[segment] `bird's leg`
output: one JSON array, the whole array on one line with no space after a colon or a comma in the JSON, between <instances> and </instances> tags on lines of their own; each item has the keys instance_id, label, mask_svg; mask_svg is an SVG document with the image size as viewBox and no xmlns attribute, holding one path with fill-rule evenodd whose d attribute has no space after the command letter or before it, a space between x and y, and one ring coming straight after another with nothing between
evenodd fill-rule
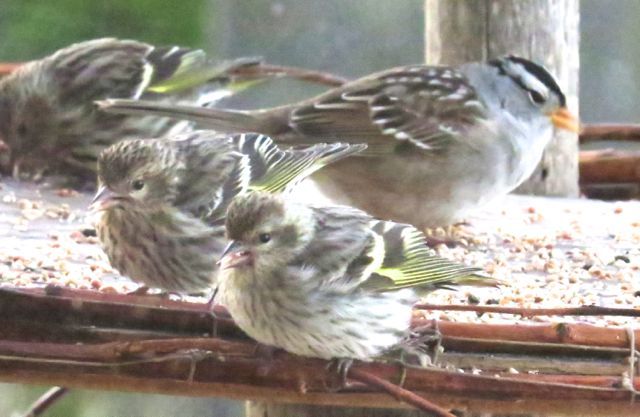
<instances>
[{"instance_id":1,"label":"bird's leg","mask_svg":"<svg viewBox=\"0 0 640 417\"><path fill-rule=\"evenodd\" d=\"M326 386L327 390L333 392L338 391L343 388L347 385L347 375L351 366L353 365L353 359L347 358L336 358L327 363L326 369L333 374L338 376L338 383L332 384Z\"/></svg>"},{"instance_id":2,"label":"bird's leg","mask_svg":"<svg viewBox=\"0 0 640 417\"><path fill-rule=\"evenodd\" d=\"M447 226L444 228L440 227L436 228L426 228L424 231L426 238L427 246L432 248L439 245L444 245L450 248L461 246L468 246L468 240L460 236L460 231L457 229L464 225L470 225L466 222L460 222L455 224Z\"/></svg>"},{"instance_id":3,"label":"bird's leg","mask_svg":"<svg viewBox=\"0 0 640 417\"><path fill-rule=\"evenodd\" d=\"M213 323L211 336L215 338L218 333L218 318L215 312L215 298L218 292L218 288L217 287L213 290L212 294L207 302L206 306L211 318Z\"/></svg>"},{"instance_id":4,"label":"bird's leg","mask_svg":"<svg viewBox=\"0 0 640 417\"><path fill-rule=\"evenodd\" d=\"M34 170L31 180L34 182L39 182L44 178L44 174L46 170L45 166Z\"/></svg>"},{"instance_id":5,"label":"bird's leg","mask_svg":"<svg viewBox=\"0 0 640 417\"><path fill-rule=\"evenodd\" d=\"M254 356L266 362L271 362L273 359L276 352L281 349L276 347L257 342L254 351Z\"/></svg>"},{"instance_id":6,"label":"bird's leg","mask_svg":"<svg viewBox=\"0 0 640 417\"><path fill-rule=\"evenodd\" d=\"M20 180L20 174L21 170L20 167L21 163L21 159L17 159L14 163L12 169L12 178L15 180Z\"/></svg>"}]
</instances>

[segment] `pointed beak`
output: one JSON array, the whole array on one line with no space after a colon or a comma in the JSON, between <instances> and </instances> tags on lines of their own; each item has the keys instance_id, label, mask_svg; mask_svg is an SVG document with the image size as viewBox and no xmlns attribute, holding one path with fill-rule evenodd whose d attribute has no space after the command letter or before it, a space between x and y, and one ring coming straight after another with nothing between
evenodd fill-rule
<instances>
[{"instance_id":1,"label":"pointed beak","mask_svg":"<svg viewBox=\"0 0 640 417\"><path fill-rule=\"evenodd\" d=\"M97 191L89 207L89 211L100 211L105 210L112 206L116 204L118 199L118 195L111 190L107 186L101 185Z\"/></svg>"},{"instance_id":2,"label":"pointed beak","mask_svg":"<svg viewBox=\"0 0 640 417\"><path fill-rule=\"evenodd\" d=\"M578 120L566 107L563 107L549 114L552 122L555 127L566 130L576 133L580 133L580 124Z\"/></svg>"},{"instance_id":3,"label":"pointed beak","mask_svg":"<svg viewBox=\"0 0 640 417\"><path fill-rule=\"evenodd\" d=\"M221 268L222 270L241 267L253 264L253 257L251 252L247 250L237 241L231 241L224 250L219 261L217 263Z\"/></svg>"}]
</instances>

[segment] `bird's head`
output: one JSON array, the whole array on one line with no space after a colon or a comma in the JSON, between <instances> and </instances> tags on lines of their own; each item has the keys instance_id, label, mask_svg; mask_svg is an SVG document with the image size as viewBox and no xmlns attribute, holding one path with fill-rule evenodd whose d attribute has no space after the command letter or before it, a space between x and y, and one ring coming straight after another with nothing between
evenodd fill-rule
<instances>
[{"instance_id":1,"label":"bird's head","mask_svg":"<svg viewBox=\"0 0 640 417\"><path fill-rule=\"evenodd\" d=\"M500 80L507 81L494 83L493 87L496 91L500 107L508 111L515 117L525 119L529 122L535 118L547 118L555 127L575 132L579 132L579 123L576 117L570 113L567 107L566 98L554 77L542 66L531 61L517 56L507 56L489 61L489 65L496 69Z\"/></svg>"},{"instance_id":2,"label":"bird's head","mask_svg":"<svg viewBox=\"0 0 640 417\"><path fill-rule=\"evenodd\" d=\"M158 139L137 139L123 141L111 146L102 152L98 160L98 178L99 188L92 203L92 209L99 210L134 207L140 209L153 209L170 202L175 198L176 188L180 171L175 151L169 142Z\"/></svg>"},{"instance_id":3,"label":"bird's head","mask_svg":"<svg viewBox=\"0 0 640 417\"><path fill-rule=\"evenodd\" d=\"M30 79L22 74L15 73L5 77L0 82L0 159L4 172L10 168L19 169L22 164L28 165L28 160L33 157L49 154L49 150L54 151L57 143L56 133L55 112L50 98L45 90L38 91L31 83ZM24 166L22 168L28 170L39 167Z\"/></svg>"},{"instance_id":4,"label":"bird's head","mask_svg":"<svg viewBox=\"0 0 640 417\"><path fill-rule=\"evenodd\" d=\"M282 267L305 248L313 233L313 219L311 213L303 207L299 206L294 207L279 196L263 192L251 192L234 198L227 210L225 228L229 243L220 260L221 270L253 268L257 273L271 271L275 268Z\"/></svg>"}]
</instances>

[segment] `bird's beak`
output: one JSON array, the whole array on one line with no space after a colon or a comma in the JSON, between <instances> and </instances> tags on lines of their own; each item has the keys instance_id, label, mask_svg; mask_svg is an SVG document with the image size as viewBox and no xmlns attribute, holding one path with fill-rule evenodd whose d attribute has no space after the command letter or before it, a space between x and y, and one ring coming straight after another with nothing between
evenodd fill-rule
<instances>
[{"instance_id":1,"label":"bird's beak","mask_svg":"<svg viewBox=\"0 0 640 417\"><path fill-rule=\"evenodd\" d=\"M253 257L251 252L247 250L237 241L231 241L224 250L218 263L222 270L241 267L253 264Z\"/></svg>"},{"instance_id":2,"label":"bird's beak","mask_svg":"<svg viewBox=\"0 0 640 417\"><path fill-rule=\"evenodd\" d=\"M580 124L577 118L565 107L562 107L557 110L549 114L549 115L554 126L558 128L567 130L576 133L580 133Z\"/></svg>"},{"instance_id":3,"label":"bird's beak","mask_svg":"<svg viewBox=\"0 0 640 417\"><path fill-rule=\"evenodd\" d=\"M116 204L119 199L119 196L107 187L102 184L97 191L89 207L89 210L94 211L100 211L105 210L111 207Z\"/></svg>"}]
</instances>

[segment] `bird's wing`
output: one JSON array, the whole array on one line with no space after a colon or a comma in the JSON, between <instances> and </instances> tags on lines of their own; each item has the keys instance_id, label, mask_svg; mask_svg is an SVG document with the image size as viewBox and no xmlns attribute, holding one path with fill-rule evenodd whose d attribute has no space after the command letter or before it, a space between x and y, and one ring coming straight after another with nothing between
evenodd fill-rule
<instances>
[{"instance_id":1,"label":"bird's wing","mask_svg":"<svg viewBox=\"0 0 640 417\"><path fill-rule=\"evenodd\" d=\"M178 147L178 154L181 158L181 162L177 176L180 180L174 203L180 210L188 212L192 215L212 223L216 221L228 203L227 184L231 178L236 178L239 170L244 161L244 156L238 151L234 140L227 135L217 133L213 131L195 131L178 135L169 140L172 145Z\"/></svg>"},{"instance_id":2,"label":"bird's wing","mask_svg":"<svg viewBox=\"0 0 640 417\"><path fill-rule=\"evenodd\" d=\"M209 221L216 222L223 218L227 207L233 197L249 190L260 190L274 193L289 190L301 181L322 167L351 155L365 148L365 145L350 145L341 143L325 144L318 144L306 149L296 150L281 150L269 136L253 133L226 136L234 148L233 156L235 163L226 170L220 186L216 188L216 206L207 217Z\"/></svg>"},{"instance_id":3,"label":"bird's wing","mask_svg":"<svg viewBox=\"0 0 640 417\"><path fill-rule=\"evenodd\" d=\"M58 51L45 60L52 70L53 76L60 89L60 100L63 105L68 100L76 103L88 100L111 97L136 98L140 96L152 78L153 68L147 62L146 57L154 48L150 45L134 41L127 41L110 38L103 38L71 45Z\"/></svg>"},{"instance_id":4,"label":"bird's wing","mask_svg":"<svg viewBox=\"0 0 640 417\"><path fill-rule=\"evenodd\" d=\"M384 256L371 275L361 286L366 289L380 291L394 290L409 287L416 287L426 290L430 290L450 284L492 285L496 283L480 273L480 269L463 265L439 256L432 250L427 247L424 235L414 227L409 225L377 220L372 220L370 224L370 230L376 235L377 248L373 248L371 252L383 252Z\"/></svg>"},{"instance_id":5,"label":"bird's wing","mask_svg":"<svg viewBox=\"0 0 640 417\"><path fill-rule=\"evenodd\" d=\"M424 235L412 226L373 219L361 211L344 207L324 207L316 209L317 226L314 239L299 257L300 266L312 267L316 272L317 281L323 288L338 292L349 292L359 289L367 291L387 291L416 286L419 290L427 291L450 284L495 285L496 281L481 275L478 268L468 267L438 256L426 246Z\"/></svg>"},{"instance_id":6,"label":"bird's wing","mask_svg":"<svg viewBox=\"0 0 640 417\"><path fill-rule=\"evenodd\" d=\"M369 144L366 154L374 154L379 148L409 143L425 150L434 150L444 147L450 140L462 135L484 115L484 106L479 100L474 89L463 74L452 68L416 65L392 69L369 76L332 90L294 109L290 115L290 125L296 132L313 137L337 137L345 141L357 141Z\"/></svg>"},{"instance_id":7,"label":"bird's wing","mask_svg":"<svg viewBox=\"0 0 640 417\"><path fill-rule=\"evenodd\" d=\"M367 214L354 208L343 206L312 207L316 221L314 237L292 264L300 268L315 271L313 285L317 285L326 290L338 292L349 292L358 287L382 260L381 254L375 252L375 237L369 229L369 224L372 218Z\"/></svg>"},{"instance_id":8,"label":"bird's wing","mask_svg":"<svg viewBox=\"0 0 640 417\"><path fill-rule=\"evenodd\" d=\"M241 152L249 158L249 165L251 169L249 188L253 190L265 191L274 193L292 189L301 181L323 167L366 149L366 145L358 144L349 144L337 142L328 144L320 143L304 149L281 150L268 136L252 134L239 135L238 145Z\"/></svg>"},{"instance_id":9,"label":"bird's wing","mask_svg":"<svg viewBox=\"0 0 640 417\"><path fill-rule=\"evenodd\" d=\"M144 92L149 93L157 93L164 94L187 90L206 83L212 83L223 84L228 94L246 89L264 80L259 78L246 79L232 74L241 68L257 66L262 63L262 59L255 57L245 57L213 63L206 63L204 53L200 50L191 50L184 48L156 48L146 57L150 64L157 69L154 73L154 78L150 81L149 86ZM172 59L179 62L170 68L166 68L165 60L173 55L178 55ZM212 97L211 101L221 98L216 95ZM203 104L207 104L207 100L200 100Z\"/></svg>"},{"instance_id":10,"label":"bird's wing","mask_svg":"<svg viewBox=\"0 0 640 417\"><path fill-rule=\"evenodd\" d=\"M94 100L109 98L150 98L159 94L174 94L190 90L206 83L215 82L227 83L231 81L229 73L241 67L261 64L261 58L241 58L214 64L207 61L205 53L201 50L175 46L165 47L157 47L137 41L104 38L75 44L60 50L45 60L54 72L55 81L59 82L62 103L66 97L71 97L77 103L79 99Z\"/></svg>"}]
</instances>

